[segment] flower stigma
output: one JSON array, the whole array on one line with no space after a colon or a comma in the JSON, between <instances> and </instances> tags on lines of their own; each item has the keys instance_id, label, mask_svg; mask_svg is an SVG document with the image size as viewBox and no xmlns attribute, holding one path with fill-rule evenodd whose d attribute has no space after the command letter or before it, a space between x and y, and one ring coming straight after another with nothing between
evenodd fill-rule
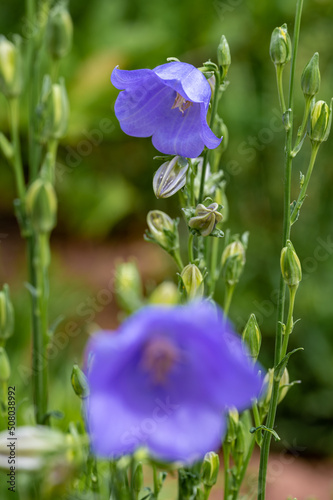
<instances>
[{"instance_id":1,"label":"flower stigma","mask_svg":"<svg viewBox=\"0 0 333 500\"><path fill-rule=\"evenodd\" d=\"M143 355L142 364L144 370L149 372L152 378L153 383L157 385L163 385L167 382L167 377L175 364L180 360L179 352L175 345L167 339L160 336L158 336L148 341L145 347Z\"/></svg>"},{"instance_id":2,"label":"flower stigma","mask_svg":"<svg viewBox=\"0 0 333 500\"><path fill-rule=\"evenodd\" d=\"M193 104L191 101L187 100L183 97L177 92L177 94L174 102L171 108L171 109L175 109L178 108L180 112L184 115L184 112Z\"/></svg>"}]
</instances>

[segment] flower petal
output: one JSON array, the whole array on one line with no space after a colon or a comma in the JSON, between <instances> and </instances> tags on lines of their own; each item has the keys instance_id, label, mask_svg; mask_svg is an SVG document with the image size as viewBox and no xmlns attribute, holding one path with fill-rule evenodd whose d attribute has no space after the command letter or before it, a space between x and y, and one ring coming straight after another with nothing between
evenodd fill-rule
<instances>
[{"instance_id":1,"label":"flower petal","mask_svg":"<svg viewBox=\"0 0 333 500\"><path fill-rule=\"evenodd\" d=\"M223 138L217 138L210 128L207 123L207 118L206 116L207 114L203 107L201 109L201 126L202 124L201 134L202 140L208 149L214 149L219 146Z\"/></svg>"},{"instance_id":2,"label":"flower petal","mask_svg":"<svg viewBox=\"0 0 333 500\"><path fill-rule=\"evenodd\" d=\"M141 85L143 81L149 79L154 75L153 71L149 69L131 70L121 70L117 67L113 71L111 75L111 81L113 85L117 88L121 90L128 90L134 87L135 89L139 85Z\"/></svg>"},{"instance_id":3,"label":"flower petal","mask_svg":"<svg viewBox=\"0 0 333 500\"><path fill-rule=\"evenodd\" d=\"M211 95L211 91L210 86L203 74L195 67L189 64L181 62L171 62L166 64L158 66L152 70L164 83L172 88L185 98L197 103L204 103L206 111L207 110Z\"/></svg>"},{"instance_id":4,"label":"flower petal","mask_svg":"<svg viewBox=\"0 0 333 500\"><path fill-rule=\"evenodd\" d=\"M184 404L180 404L178 408L163 414L162 411L158 414L158 421L155 420L156 428L152 425L151 430L152 432L148 435L147 444L152 455L158 458L161 457L165 460L192 463L203 458L207 452L219 449L226 427L225 419L222 414L203 406Z\"/></svg>"},{"instance_id":5,"label":"flower petal","mask_svg":"<svg viewBox=\"0 0 333 500\"><path fill-rule=\"evenodd\" d=\"M198 157L204 148L204 143L202 139L202 130L200 114L200 105L195 103L186 110L183 115L178 109L171 109L175 97L175 93L170 100L169 105L164 107L163 119L158 122L158 126L152 137L152 142L156 149L165 154L175 154L186 157L193 158Z\"/></svg>"},{"instance_id":6,"label":"flower petal","mask_svg":"<svg viewBox=\"0 0 333 500\"><path fill-rule=\"evenodd\" d=\"M134 87L129 91L124 91L119 94L115 104L115 113L120 123L121 128L126 134L137 137L148 137L153 135L161 120L163 120L163 111L165 107L169 106L174 99L172 90L168 87L164 85L155 78L147 79L141 84L135 88Z\"/></svg>"}]
</instances>

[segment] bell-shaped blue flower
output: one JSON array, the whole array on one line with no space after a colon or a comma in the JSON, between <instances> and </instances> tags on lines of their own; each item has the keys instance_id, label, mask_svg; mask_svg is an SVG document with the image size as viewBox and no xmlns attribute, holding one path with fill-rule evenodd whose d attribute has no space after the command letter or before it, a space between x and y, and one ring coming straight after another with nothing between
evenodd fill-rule
<instances>
[{"instance_id":1,"label":"bell-shaped blue flower","mask_svg":"<svg viewBox=\"0 0 333 500\"><path fill-rule=\"evenodd\" d=\"M101 332L92 338L86 351L91 361L88 376L90 395L86 401L87 426L93 449L97 455L112 458L133 452L139 447L146 447L152 456L160 460L190 463L203 458L206 453L219 448L226 429L226 416L230 406L242 410L250 406L252 398L257 398L263 385L259 366L250 362L239 336L233 332L230 325L223 321L222 312L206 302L195 302L190 305L170 307L162 306L152 306L144 308L124 322L117 333Z\"/></svg>"},{"instance_id":2,"label":"bell-shaped blue flower","mask_svg":"<svg viewBox=\"0 0 333 500\"><path fill-rule=\"evenodd\" d=\"M164 154L177 155L192 158L199 156L205 146L210 149L216 148L221 142L209 128L206 117L211 96L210 86L203 74L192 65L181 62L170 62L152 69L144 69L128 71L115 68L112 73L111 80L114 86L121 90L115 104L115 113L122 129L126 134L137 137L147 137L152 136L152 142L156 149Z\"/></svg>"}]
</instances>

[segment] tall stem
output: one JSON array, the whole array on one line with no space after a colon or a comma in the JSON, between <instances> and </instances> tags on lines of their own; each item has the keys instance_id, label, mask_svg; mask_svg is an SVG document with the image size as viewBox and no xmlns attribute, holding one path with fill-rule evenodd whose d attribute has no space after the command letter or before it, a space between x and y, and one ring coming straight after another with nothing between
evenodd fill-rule
<instances>
[{"instance_id":1,"label":"tall stem","mask_svg":"<svg viewBox=\"0 0 333 500\"><path fill-rule=\"evenodd\" d=\"M220 76L219 71L215 71L215 88L212 106L210 121L210 128L213 128L216 113L219 99ZM198 201L199 203L203 201L204 193L204 188L206 172L208 161L208 151L206 148L204 155L202 169L200 186L199 195Z\"/></svg>"},{"instance_id":2,"label":"tall stem","mask_svg":"<svg viewBox=\"0 0 333 500\"><path fill-rule=\"evenodd\" d=\"M292 112L290 112L289 121L286 127L285 162L284 206L283 235L282 246L285 247L290 235L290 230L291 226L290 219L291 176L292 164L292 158L291 154L292 150L293 120ZM294 88L294 79L297 53L303 4L303 0L297 0L293 45L290 79L288 109L292 111ZM285 284L281 274L280 281L278 307L277 329L275 347L274 364L275 368L281 360L284 312L285 296ZM265 498L267 469L271 438L271 432L265 432L261 449L259 473L258 486L258 500L264 500ZM279 381L278 377L274 377L271 400L266 423L267 427L273 428L274 424L278 401L279 391Z\"/></svg>"},{"instance_id":3,"label":"tall stem","mask_svg":"<svg viewBox=\"0 0 333 500\"><path fill-rule=\"evenodd\" d=\"M19 137L19 102L18 98L11 98L9 101L9 113L10 117L11 137L12 143L14 150L14 155L13 162L14 172L16 184L17 194L22 204L24 203L25 193L25 186L21 156L20 142Z\"/></svg>"},{"instance_id":4,"label":"tall stem","mask_svg":"<svg viewBox=\"0 0 333 500\"><path fill-rule=\"evenodd\" d=\"M290 217L291 226L297 219L298 213L305 199L306 193L311 176L318 151L320 143L313 143L312 146L311 155L307 172L297 200L295 205L291 214L291 219Z\"/></svg>"}]
</instances>

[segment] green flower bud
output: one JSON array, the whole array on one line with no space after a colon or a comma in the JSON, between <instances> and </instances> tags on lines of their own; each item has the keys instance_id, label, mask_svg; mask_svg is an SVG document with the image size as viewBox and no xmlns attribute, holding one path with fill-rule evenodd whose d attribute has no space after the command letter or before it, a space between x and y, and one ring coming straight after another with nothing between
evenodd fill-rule
<instances>
[{"instance_id":1,"label":"green flower bud","mask_svg":"<svg viewBox=\"0 0 333 500\"><path fill-rule=\"evenodd\" d=\"M238 465L242 462L242 459L245 452L245 445L246 441L245 434L245 428L243 422L240 420L238 424L237 431L237 435L235 443L234 451L234 455L237 466Z\"/></svg>"},{"instance_id":2,"label":"green flower bud","mask_svg":"<svg viewBox=\"0 0 333 500\"><path fill-rule=\"evenodd\" d=\"M71 49L73 33L73 25L71 17L66 7L62 4L57 4L50 12L46 33L46 45L49 52L53 59L60 59L66 56Z\"/></svg>"},{"instance_id":3,"label":"green flower bud","mask_svg":"<svg viewBox=\"0 0 333 500\"><path fill-rule=\"evenodd\" d=\"M133 260L129 262L123 262L116 265L115 278L114 284L117 301L121 308L128 313L134 312L142 306L142 286L141 277L136 264Z\"/></svg>"},{"instance_id":4,"label":"green flower bud","mask_svg":"<svg viewBox=\"0 0 333 500\"><path fill-rule=\"evenodd\" d=\"M184 286L188 297L190 300L194 299L198 299L203 297L204 289L204 280L201 272L197 266L193 264L189 264L182 270L181 277Z\"/></svg>"},{"instance_id":5,"label":"green flower bud","mask_svg":"<svg viewBox=\"0 0 333 500\"><path fill-rule=\"evenodd\" d=\"M319 66L319 55L317 51L312 57L308 64L304 68L301 78L301 87L304 95L311 98L317 94L319 90L321 80Z\"/></svg>"},{"instance_id":6,"label":"green flower bud","mask_svg":"<svg viewBox=\"0 0 333 500\"><path fill-rule=\"evenodd\" d=\"M56 194L51 183L47 181L43 181L42 179L36 179L30 186L26 195L26 210L36 231L40 233L48 233L56 226L57 202Z\"/></svg>"},{"instance_id":7,"label":"green flower bud","mask_svg":"<svg viewBox=\"0 0 333 500\"><path fill-rule=\"evenodd\" d=\"M144 480L142 462L138 462L136 466L133 474L132 481L132 487L134 491L138 494L141 490L143 486L144 482Z\"/></svg>"},{"instance_id":8,"label":"green flower bud","mask_svg":"<svg viewBox=\"0 0 333 500\"><path fill-rule=\"evenodd\" d=\"M239 416L238 412L236 408L231 408L229 411L228 426L227 435L226 433L225 441L231 444L232 443L236 440L237 435L237 431L239 420Z\"/></svg>"},{"instance_id":9,"label":"green flower bud","mask_svg":"<svg viewBox=\"0 0 333 500\"><path fill-rule=\"evenodd\" d=\"M10 377L11 371L9 359L5 349L2 347L0 347L0 383L7 383Z\"/></svg>"},{"instance_id":10,"label":"green flower bud","mask_svg":"<svg viewBox=\"0 0 333 500\"><path fill-rule=\"evenodd\" d=\"M271 59L275 65L284 65L291 60L291 56L292 50L290 37L287 30L287 26L288 25L284 24L280 27L276 27L273 31L271 38L270 47L270 55Z\"/></svg>"},{"instance_id":11,"label":"green flower bud","mask_svg":"<svg viewBox=\"0 0 333 500\"><path fill-rule=\"evenodd\" d=\"M179 292L177 287L174 283L169 281L165 281L158 286L152 293L149 298L149 303L154 304L175 305L179 303L180 297Z\"/></svg>"},{"instance_id":12,"label":"green flower bud","mask_svg":"<svg viewBox=\"0 0 333 500\"><path fill-rule=\"evenodd\" d=\"M274 369L270 368L266 374L263 383L266 388L266 393L264 399L259 402L259 406L264 407L267 412L272 394L272 389L274 378ZM287 393L289 388L288 383L289 385L289 373L286 367L279 382L279 396L278 401L279 403L283 400Z\"/></svg>"},{"instance_id":13,"label":"green flower bud","mask_svg":"<svg viewBox=\"0 0 333 500\"><path fill-rule=\"evenodd\" d=\"M298 257L290 240L287 240L287 246L282 249L281 254L280 262L281 270L282 275L285 282L289 287L297 287L302 278L302 271L300 262Z\"/></svg>"},{"instance_id":14,"label":"green flower bud","mask_svg":"<svg viewBox=\"0 0 333 500\"><path fill-rule=\"evenodd\" d=\"M0 293L0 341L4 341L11 337L13 333L14 329L14 309L11 300L10 301L9 286L6 284L4 284L3 289Z\"/></svg>"},{"instance_id":15,"label":"green flower bud","mask_svg":"<svg viewBox=\"0 0 333 500\"><path fill-rule=\"evenodd\" d=\"M320 143L327 140L330 132L331 127L332 115L332 101L330 109L325 101L319 100L314 105L311 111L308 126L308 134L311 141L316 143Z\"/></svg>"},{"instance_id":16,"label":"green flower bud","mask_svg":"<svg viewBox=\"0 0 333 500\"><path fill-rule=\"evenodd\" d=\"M4 95L9 98L18 96L22 90L22 77L23 73L20 42L20 38L15 35L14 43L10 42L7 38L0 34L0 88Z\"/></svg>"},{"instance_id":17,"label":"green flower bud","mask_svg":"<svg viewBox=\"0 0 333 500\"><path fill-rule=\"evenodd\" d=\"M245 248L243 244L238 240L231 243L224 249L221 262L222 266L222 275L225 281L230 285L234 285L238 282L244 267L246 260L245 252Z\"/></svg>"},{"instance_id":18,"label":"green flower bud","mask_svg":"<svg viewBox=\"0 0 333 500\"><path fill-rule=\"evenodd\" d=\"M206 236L210 235L215 228L216 224L222 221L222 215L218 211L218 203L212 203L207 207L200 203L196 208L195 212L195 216L189 220L189 225L192 229L196 229L200 232L202 236Z\"/></svg>"},{"instance_id":19,"label":"green flower bud","mask_svg":"<svg viewBox=\"0 0 333 500\"><path fill-rule=\"evenodd\" d=\"M153 189L157 198L168 198L184 187L186 180L186 176L189 164L187 160L180 156L175 156L172 160L162 164L156 172L153 179Z\"/></svg>"},{"instance_id":20,"label":"green flower bud","mask_svg":"<svg viewBox=\"0 0 333 500\"><path fill-rule=\"evenodd\" d=\"M81 369L79 368L77 364L74 364L73 367L71 377L71 383L73 388L76 395L83 399L87 398L89 395L89 387L87 379L85 375Z\"/></svg>"},{"instance_id":21,"label":"green flower bud","mask_svg":"<svg viewBox=\"0 0 333 500\"><path fill-rule=\"evenodd\" d=\"M218 477L220 463L219 460L219 456L214 452L209 452L205 455L202 467L202 482L206 487L210 488L216 484Z\"/></svg>"},{"instance_id":22,"label":"green flower bud","mask_svg":"<svg viewBox=\"0 0 333 500\"><path fill-rule=\"evenodd\" d=\"M64 137L67 131L68 122L69 116L69 102L63 78L60 82L52 85L51 97L52 105L51 107L52 111L52 126L51 128L52 132L51 134L53 138L58 139Z\"/></svg>"},{"instance_id":23,"label":"green flower bud","mask_svg":"<svg viewBox=\"0 0 333 500\"><path fill-rule=\"evenodd\" d=\"M229 68L231 64L231 57L229 45L225 36L223 35L222 35L217 51L217 56L218 64L222 70L222 81L226 78Z\"/></svg>"},{"instance_id":24,"label":"green flower bud","mask_svg":"<svg viewBox=\"0 0 333 500\"><path fill-rule=\"evenodd\" d=\"M247 345L252 359L255 361L257 360L260 351L261 341L261 333L255 315L251 314L243 332L242 336L243 340Z\"/></svg>"},{"instance_id":25,"label":"green flower bud","mask_svg":"<svg viewBox=\"0 0 333 500\"><path fill-rule=\"evenodd\" d=\"M158 210L148 212L147 218L147 222L150 233L147 238L150 238L157 243L163 248L167 250L169 249L173 241L172 234L175 238L175 222L168 215L163 212Z\"/></svg>"}]
</instances>

